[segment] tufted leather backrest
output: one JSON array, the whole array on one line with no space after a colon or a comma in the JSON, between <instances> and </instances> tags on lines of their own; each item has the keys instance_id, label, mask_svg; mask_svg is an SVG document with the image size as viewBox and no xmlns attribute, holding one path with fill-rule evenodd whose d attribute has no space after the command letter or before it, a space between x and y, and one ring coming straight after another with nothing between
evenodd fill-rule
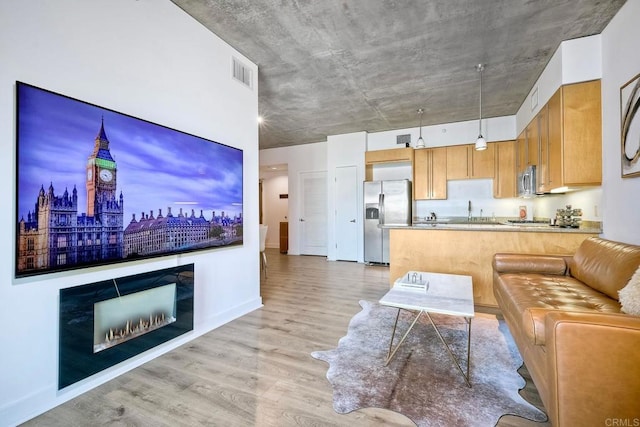
<instances>
[{"instance_id":1,"label":"tufted leather backrest","mask_svg":"<svg viewBox=\"0 0 640 427\"><path fill-rule=\"evenodd\" d=\"M640 246L626 244L603 239L596 237L590 237L583 242L574 255L570 262L570 272L572 276L593 288L613 298L618 301L618 291L625 286L640 264Z\"/></svg>"}]
</instances>

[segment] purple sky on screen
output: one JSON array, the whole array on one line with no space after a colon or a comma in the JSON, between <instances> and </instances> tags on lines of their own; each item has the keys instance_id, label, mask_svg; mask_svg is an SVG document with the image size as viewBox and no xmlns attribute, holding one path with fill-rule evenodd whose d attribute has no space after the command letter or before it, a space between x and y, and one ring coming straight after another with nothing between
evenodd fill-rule
<instances>
[{"instance_id":1,"label":"purple sky on screen","mask_svg":"<svg viewBox=\"0 0 640 427\"><path fill-rule=\"evenodd\" d=\"M138 220L141 213L157 215L160 208L165 216L169 206L175 216L181 207L189 215L194 208L197 217L203 209L205 218L210 219L212 211L232 216L242 213L242 151L234 148L36 88L20 84L18 90L18 219L25 217L29 211L33 211L41 185L47 190L52 182L56 196L62 196L66 188L71 195L74 184L78 191L78 214L86 213L86 161L93 151L94 142L103 119L106 134L109 141L111 154L117 165L117 194L123 193L125 228L134 212Z\"/></svg>"}]
</instances>

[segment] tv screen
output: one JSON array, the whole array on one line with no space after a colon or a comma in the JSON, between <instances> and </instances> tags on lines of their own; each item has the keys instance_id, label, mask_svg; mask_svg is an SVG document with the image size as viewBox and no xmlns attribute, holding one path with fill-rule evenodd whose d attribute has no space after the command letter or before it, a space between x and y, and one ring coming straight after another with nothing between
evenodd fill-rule
<instances>
[{"instance_id":1,"label":"tv screen","mask_svg":"<svg viewBox=\"0 0 640 427\"><path fill-rule=\"evenodd\" d=\"M40 274L199 250L243 244L243 153L240 149L202 138L20 82L16 82L17 99L16 236L16 277Z\"/></svg>"}]
</instances>

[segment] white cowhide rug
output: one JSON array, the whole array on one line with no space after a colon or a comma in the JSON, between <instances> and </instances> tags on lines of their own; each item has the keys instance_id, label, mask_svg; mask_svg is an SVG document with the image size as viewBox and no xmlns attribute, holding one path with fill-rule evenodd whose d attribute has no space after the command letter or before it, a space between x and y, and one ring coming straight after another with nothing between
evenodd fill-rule
<instances>
[{"instance_id":1,"label":"white cowhide rug","mask_svg":"<svg viewBox=\"0 0 640 427\"><path fill-rule=\"evenodd\" d=\"M425 315L415 326L388 366L384 366L397 309L365 301L360 301L363 310L352 318L347 333L333 350L312 352L312 357L329 363L327 377L333 388L334 398L333 406L337 413L346 413L366 407L385 408L406 415L419 426L494 426L502 415L510 414L541 422L548 420L546 415L523 399L518 392L526 383L517 371L523 362L504 322L491 315L478 314L472 319L471 334L471 363L470 380L472 387L468 387ZM432 315L443 336L466 370L466 325L464 319L445 315ZM413 314L402 310L399 318L396 343L408 328Z\"/></svg>"}]
</instances>

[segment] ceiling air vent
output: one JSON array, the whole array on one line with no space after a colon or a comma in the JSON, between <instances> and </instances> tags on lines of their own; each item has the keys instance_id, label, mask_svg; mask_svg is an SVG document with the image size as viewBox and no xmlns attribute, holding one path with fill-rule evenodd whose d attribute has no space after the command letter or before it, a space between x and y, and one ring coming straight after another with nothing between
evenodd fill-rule
<instances>
[{"instance_id":1,"label":"ceiling air vent","mask_svg":"<svg viewBox=\"0 0 640 427\"><path fill-rule=\"evenodd\" d=\"M233 61L232 68L232 77L249 88L253 88L252 81L252 70L244 64L234 57L232 63Z\"/></svg>"},{"instance_id":2,"label":"ceiling air vent","mask_svg":"<svg viewBox=\"0 0 640 427\"><path fill-rule=\"evenodd\" d=\"M407 146L406 145L411 143L411 134L405 134L401 135L397 135L397 138L396 143L399 144Z\"/></svg>"}]
</instances>

